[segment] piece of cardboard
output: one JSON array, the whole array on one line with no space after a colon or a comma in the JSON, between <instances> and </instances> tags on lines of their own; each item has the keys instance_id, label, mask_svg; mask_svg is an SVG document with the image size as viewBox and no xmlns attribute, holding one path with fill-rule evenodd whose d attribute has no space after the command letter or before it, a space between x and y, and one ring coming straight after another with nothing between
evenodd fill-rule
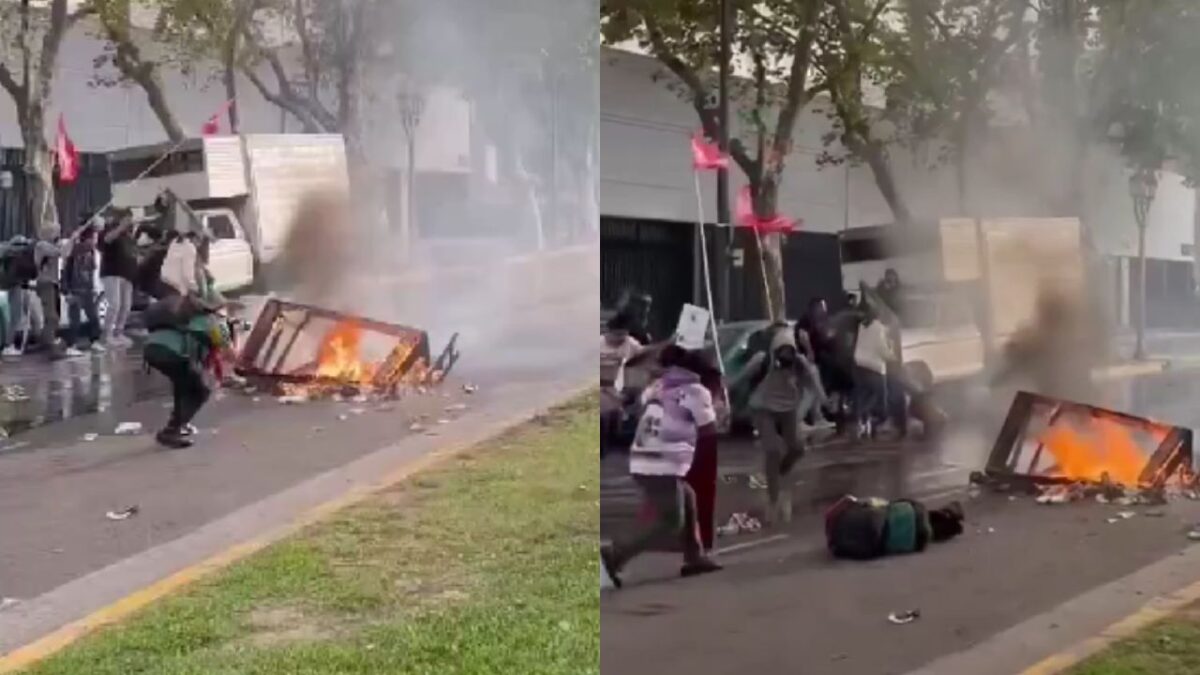
<instances>
[{"instance_id":1,"label":"piece of cardboard","mask_svg":"<svg viewBox=\"0 0 1200 675\"><path fill-rule=\"evenodd\" d=\"M675 344L687 350L698 350L704 348L709 325L709 313L707 309L686 303L681 312L675 333Z\"/></svg>"}]
</instances>

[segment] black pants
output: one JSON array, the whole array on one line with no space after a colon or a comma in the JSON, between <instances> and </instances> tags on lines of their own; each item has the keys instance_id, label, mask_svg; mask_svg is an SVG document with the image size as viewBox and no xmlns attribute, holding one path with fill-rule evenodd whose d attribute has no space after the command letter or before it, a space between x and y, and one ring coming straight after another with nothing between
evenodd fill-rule
<instances>
[{"instance_id":1,"label":"black pants","mask_svg":"<svg viewBox=\"0 0 1200 675\"><path fill-rule=\"evenodd\" d=\"M639 524L635 532L626 539L615 543L613 549L613 561L618 571L634 558L647 551L655 544L666 537L675 536L680 537L685 563L695 563L704 556L698 533L696 496L690 485L682 477L670 476L633 476L642 490L645 500L653 510L653 520L645 524Z\"/></svg>"},{"instance_id":2,"label":"black pants","mask_svg":"<svg viewBox=\"0 0 1200 675\"><path fill-rule=\"evenodd\" d=\"M202 374L191 361L161 345L151 344L145 348L145 360L150 367L157 370L169 379L172 385L174 405L167 426L167 430L178 430L190 422L208 399L210 392Z\"/></svg>"}]
</instances>

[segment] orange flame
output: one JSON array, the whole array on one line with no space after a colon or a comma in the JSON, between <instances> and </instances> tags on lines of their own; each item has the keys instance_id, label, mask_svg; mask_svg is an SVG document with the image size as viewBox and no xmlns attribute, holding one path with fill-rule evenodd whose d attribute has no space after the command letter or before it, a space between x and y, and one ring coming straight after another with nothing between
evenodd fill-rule
<instances>
[{"instance_id":1,"label":"orange flame","mask_svg":"<svg viewBox=\"0 0 1200 675\"><path fill-rule=\"evenodd\" d=\"M1118 421L1102 415L1092 415L1085 418L1075 418L1085 422L1083 430L1065 420L1060 420L1045 430L1038 438L1057 462L1056 474L1066 478L1087 481L1100 481L1107 475L1110 481L1128 486L1137 486L1148 457L1135 440L1127 427ZM1158 427L1146 427L1156 446L1166 437L1166 432Z\"/></svg>"},{"instance_id":2,"label":"orange flame","mask_svg":"<svg viewBox=\"0 0 1200 675\"><path fill-rule=\"evenodd\" d=\"M321 377L362 385L369 385L374 377L378 365L363 362L359 354L363 328L353 321L341 321L324 336L318 350L316 374Z\"/></svg>"}]
</instances>

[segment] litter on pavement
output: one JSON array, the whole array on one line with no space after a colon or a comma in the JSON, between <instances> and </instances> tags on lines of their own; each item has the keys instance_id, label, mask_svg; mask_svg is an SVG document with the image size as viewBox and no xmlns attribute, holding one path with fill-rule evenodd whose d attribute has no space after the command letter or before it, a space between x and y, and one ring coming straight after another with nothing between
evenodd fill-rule
<instances>
[{"instance_id":1,"label":"litter on pavement","mask_svg":"<svg viewBox=\"0 0 1200 675\"><path fill-rule=\"evenodd\" d=\"M746 513L733 513L728 522L718 527L716 532L718 536L733 536L742 533L752 533L757 532L762 529L762 525L760 521Z\"/></svg>"},{"instance_id":2,"label":"litter on pavement","mask_svg":"<svg viewBox=\"0 0 1200 675\"><path fill-rule=\"evenodd\" d=\"M899 612L893 612L888 615L888 621L893 624L900 625L911 623L920 617L920 609L913 609Z\"/></svg>"},{"instance_id":3,"label":"litter on pavement","mask_svg":"<svg viewBox=\"0 0 1200 675\"><path fill-rule=\"evenodd\" d=\"M122 521L130 518L139 512L139 507L136 505L132 505L122 510L116 511L108 511L106 514L106 518L113 521Z\"/></svg>"},{"instance_id":4,"label":"litter on pavement","mask_svg":"<svg viewBox=\"0 0 1200 675\"><path fill-rule=\"evenodd\" d=\"M5 597L0 600L0 613L15 606L21 603L20 599L15 598Z\"/></svg>"},{"instance_id":5,"label":"litter on pavement","mask_svg":"<svg viewBox=\"0 0 1200 675\"><path fill-rule=\"evenodd\" d=\"M122 422L115 428L114 433L117 435L132 435L141 433L143 429L143 425L139 422Z\"/></svg>"},{"instance_id":6,"label":"litter on pavement","mask_svg":"<svg viewBox=\"0 0 1200 675\"><path fill-rule=\"evenodd\" d=\"M82 440L86 442L93 442L99 438L99 433L87 433L82 436Z\"/></svg>"}]
</instances>

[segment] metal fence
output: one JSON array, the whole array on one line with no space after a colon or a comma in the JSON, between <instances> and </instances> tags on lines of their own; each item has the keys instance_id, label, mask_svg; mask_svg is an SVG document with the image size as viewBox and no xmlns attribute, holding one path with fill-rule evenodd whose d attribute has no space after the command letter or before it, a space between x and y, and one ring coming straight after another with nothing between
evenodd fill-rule
<instances>
[{"instance_id":1,"label":"metal fence","mask_svg":"<svg viewBox=\"0 0 1200 675\"><path fill-rule=\"evenodd\" d=\"M108 163L106 155L86 153L80 156L80 174L76 181L68 185L55 185L55 202L59 219L66 233L78 225L83 217L104 205L110 200L112 194ZM29 189L31 182L23 169L24 149L0 149L0 171L9 171L13 178L13 186L8 189L0 188L0 240L5 241L17 235L34 236L36 229L36 219L32 213Z\"/></svg>"}]
</instances>

